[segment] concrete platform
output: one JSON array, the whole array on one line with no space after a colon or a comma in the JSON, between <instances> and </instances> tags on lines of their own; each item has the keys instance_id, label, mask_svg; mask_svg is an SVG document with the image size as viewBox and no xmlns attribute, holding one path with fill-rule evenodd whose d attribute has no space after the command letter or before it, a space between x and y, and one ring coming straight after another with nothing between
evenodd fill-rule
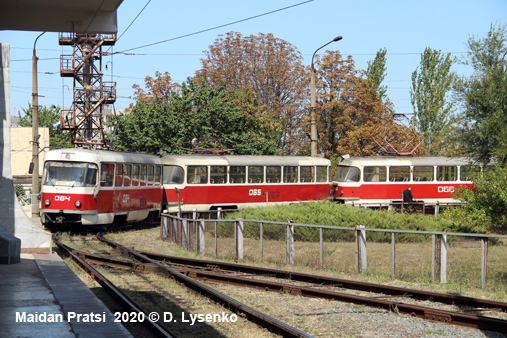
<instances>
[{"instance_id":1,"label":"concrete platform","mask_svg":"<svg viewBox=\"0 0 507 338\"><path fill-rule=\"evenodd\" d=\"M113 314L67 266L58 255L54 254L21 254L21 263L12 265L0 265L0 320L1 326L0 337L132 337L128 331L119 323L115 323ZM82 315L79 321L77 315Z\"/></svg>"}]
</instances>

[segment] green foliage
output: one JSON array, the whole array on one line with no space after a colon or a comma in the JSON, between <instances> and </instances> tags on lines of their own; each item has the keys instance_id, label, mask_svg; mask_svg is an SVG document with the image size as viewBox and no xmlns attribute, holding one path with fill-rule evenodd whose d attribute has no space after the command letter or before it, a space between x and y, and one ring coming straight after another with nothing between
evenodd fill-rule
<instances>
[{"instance_id":1,"label":"green foliage","mask_svg":"<svg viewBox=\"0 0 507 338\"><path fill-rule=\"evenodd\" d=\"M276 206L261 208L250 208L228 215L227 219L241 218L247 220L259 220L281 222L292 220L296 223L333 226L354 229L361 223L367 228L395 230L438 231L474 233L478 230L457 219L443 218L436 218L428 216L403 214L392 212L367 209L361 209L325 201L317 202L299 203L286 206ZM354 241L354 232L350 230L323 230L324 240L335 241ZM303 241L319 241L319 229L296 226L295 231L296 240ZM265 224L263 232L265 239L285 239L286 228L284 225L277 225ZM396 242L415 242L429 240L430 236L409 234L396 234ZM391 234L382 232L368 232L368 241L386 242L391 240ZM259 237L259 224L245 221L245 236ZM219 235L227 237L233 235L233 228L228 224L222 223L219 228Z\"/></svg>"},{"instance_id":2,"label":"green foliage","mask_svg":"<svg viewBox=\"0 0 507 338\"><path fill-rule=\"evenodd\" d=\"M383 86L382 83L386 76L387 75L386 70L386 57L387 49L383 48L378 51L374 60L372 61L368 61L367 74L368 78L372 83L375 88L377 88L377 92L380 99L387 105L390 101L387 95L387 86Z\"/></svg>"},{"instance_id":3,"label":"green foliage","mask_svg":"<svg viewBox=\"0 0 507 338\"><path fill-rule=\"evenodd\" d=\"M482 174L477 174L472 177L474 184L474 188L470 188L462 187L455 192L454 197L467 202L462 207L448 210L444 213L444 217L448 219L460 219L470 227L474 228L477 232L498 231L503 231L507 230L507 168L497 164L494 169L484 171Z\"/></svg>"},{"instance_id":4,"label":"green foliage","mask_svg":"<svg viewBox=\"0 0 507 338\"><path fill-rule=\"evenodd\" d=\"M26 193L24 188L23 185L19 184L15 184L17 185L14 185L14 189L17 197L19 197L25 195Z\"/></svg>"},{"instance_id":5,"label":"green foliage","mask_svg":"<svg viewBox=\"0 0 507 338\"><path fill-rule=\"evenodd\" d=\"M153 100L138 100L130 115L117 116L117 135L114 139L113 147L118 150L154 153L165 151L169 153L187 153L176 146L190 147L190 141L196 138L217 138L222 142L230 145L234 148L238 148L237 154L276 154L273 126L277 123L257 109L255 98L247 91L238 91L226 90L222 87L216 89L209 86L203 81L199 83L189 78L181 87L180 91L172 91L167 101L157 97Z\"/></svg>"},{"instance_id":6,"label":"green foliage","mask_svg":"<svg viewBox=\"0 0 507 338\"><path fill-rule=\"evenodd\" d=\"M412 104L414 108L414 116L412 122L415 127L418 131L426 136L425 144L430 153L435 154L435 150L433 145L447 125L453 108L453 103L448 103L446 97L451 88L455 76L449 71L453 63L450 53L446 56L442 55L440 51L432 50L427 47L421 57L420 69L416 69L412 75L412 88L410 92Z\"/></svg>"},{"instance_id":7,"label":"green foliage","mask_svg":"<svg viewBox=\"0 0 507 338\"><path fill-rule=\"evenodd\" d=\"M488 163L492 157L497 157L502 164L507 163L507 25L492 25L485 38L471 37L468 42L468 54L462 63L473 67L474 73L469 77L464 77L457 81L455 88L459 102L463 107L463 115L465 122L462 134L462 142L466 147L469 154L481 163Z\"/></svg>"},{"instance_id":8,"label":"green foliage","mask_svg":"<svg viewBox=\"0 0 507 338\"><path fill-rule=\"evenodd\" d=\"M60 129L59 123L60 119L60 107L59 107L53 105L49 108L43 106L39 107L38 113L39 127L49 127L50 147L56 147L67 148L72 147L69 133L63 133ZM17 113L20 118L19 125L23 127L32 127L32 107L30 103L28 109L23 109L24 116L21 116L20 112Z\"/></svg>"}]
</instances>

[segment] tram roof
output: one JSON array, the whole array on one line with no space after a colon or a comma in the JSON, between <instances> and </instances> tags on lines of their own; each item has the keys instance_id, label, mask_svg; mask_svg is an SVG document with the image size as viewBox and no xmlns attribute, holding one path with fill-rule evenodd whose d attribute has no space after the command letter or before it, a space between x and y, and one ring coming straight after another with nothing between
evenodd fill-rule
<instances>
[{"instance_id":1,"label":"tram roof","mask_svg":"<svg viewBox=\"0 0 507 338\"><path fill-rule=\"evenodd\" d=\"M158 164L162 164L159 156L149 154L135 153L121 152L106 150L97 150L74 148L70 148L68 149L57 149L46 152L44 156L44 161L61 161L84 162L89 162L94 163L101 162L124 163L135 163Z\"/></svg>"},{"instance_id":2,"label":"tram roof","mask_svg":"<svg viewBox=\"0 0 507 338\"><path fill-rule=\"evenodd\" d=\"M441 166L464 165L476 165L478 164L471 159L466 157L451 157L429 156L409 156L405 157L395 156L370 156L366 157L351 157L342 159L339 164L341 165L356 166L408 166L412 165L423 166Z\"/></svg>"},{"instance_id":3,"label":"tram roof","mask_svg":"<svg viewBox=\"0 0 507 338\"><path fill-rule=\"evenodd\" d=\"M166 164L195 165L234 165L243 166L247 165L252 166L270 165L293 166L301 165L308 166L314 165L327 166L331 164L330 160L318 157L292 156L281 156L259 155L205 155L193 154L183 155L170 154L163 156L162 161Z\"/></svg>"}]
</instances>

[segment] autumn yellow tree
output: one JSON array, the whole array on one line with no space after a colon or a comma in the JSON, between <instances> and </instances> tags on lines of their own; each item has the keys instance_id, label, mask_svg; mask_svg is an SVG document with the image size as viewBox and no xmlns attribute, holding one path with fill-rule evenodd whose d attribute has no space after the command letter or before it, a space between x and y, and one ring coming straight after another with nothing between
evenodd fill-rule
<instances>
[{"instance_id":1,"label":"autumn yellow tree","mask_svg":"<svg viewBox=\"0 0 507 338\"><path fill-rule=\"evenodd\" d=\"M202 69L195 73L197 77L203 77L207 83L215 87L224 85L230 89L250 89L254 94L260 106L282 125L278 139L278 148L287 154L297 154L302 143L307 142L305 131L302 127L309 93L307 86L309 77L308 71L303 64L302 56L295 46L286 41L276 38L271 34L263 34L244 36L236 32L230 32L224 35L220 35L205 53L206 57L201 59Z\"/></svg>"},{"instance_id":2,"label":"autumn yellow tree","mask_svg":"<svg viewBox=\"0 0 507 338\"><path fill-rule=\"evenodd\" d=\"M140 100L143 101L152 101L157 97L163 100L168 100L172 92L180 88L180 84L173 82L169 72L161 73L157 70L155 73L155 78L148 76L145 77L145 90L139 85L135 84L131 87L135 90L133 99L136 101Z\"/></svg>"},{"instance_id":3,"label":"autumn yellow tree","mask_svg":"<svg viewBox=\"0 0 507 338\"><path fill-rule=\"evenodd\" d=\"M327 51L321 59L318 55L314 64L317 77L317 99L318 119L319 151L327 157L332 157L347 154L354 156L362 156L385 155L383 148L389 151L393 149L402 149L408 141L405 136L409 133L408 127L397 124L390 112L390 106L384 104L379 97L375 87L371 86L364 71L356 69L353 58L349 55L345 60L338 51ZM386 145L381 147L382 143L391 145L392 148ZM416 138L415 143L419 142Z\"/></svg>"}]
</instances>

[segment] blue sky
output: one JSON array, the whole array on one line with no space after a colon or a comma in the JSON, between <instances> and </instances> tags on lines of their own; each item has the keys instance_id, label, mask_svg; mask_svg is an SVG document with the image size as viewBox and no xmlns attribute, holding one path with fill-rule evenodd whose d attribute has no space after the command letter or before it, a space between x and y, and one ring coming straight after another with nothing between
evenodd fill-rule
<instances>
[{"instance_id":1,"label":"blue sky","mask_svg":"<svg viewBox=\"0 0 507 338\"><path fill-rule=\"evenodd\" d=\"M318 48L338 35L343 36L343 40L328 45L321 53L327 49L338 50L345 56L352 55L358 69L366 69L368 60L372 60L379 49L387 48L387 76L383 85L388 85L388 94L397 112L410 114L413 110L410 101L411 74L419 64L421 53L428 47L459 57L465 55L466 43L470 36L482 37L489 31L491 24L500 21L507 24L507 0L501 0L423 0L346 1L330 0L316 0L309 2L302 0L250 1L208 0L184 1L156 0L124 0L118 10L119 39L111 51L117 52L126 51L134 55L119 54L104 57L103 63L108 65L108 69L103 69L105 81L117 81L117 98L115 109L126 108L132 102L133 84L144 85L144 78L148 75L153 77L156 71L169 72L175 82L182 82L200 68L200 59L219 34L234 31L245 35L269 33L292 44L304 55L306 65L310 63L313 52ZM39 104L47 106L54 105L69 107L72 101L73 79L60 77L60 54L72 54L72 47L58 45L58 34L47 32L37 41L37 55L39 59ZM31 102L31 60L34 40L42 32L0 31L0 41L11 45L11 114L16 115ZM181 38L179 37L298 4L291 8L210 31ZM144 48L132 49L140 46L174 38L178 39ZM453 69L460 74L469 74L470 70L463 66L457 66ZM133 21L147 3L146 7L134 23Z\"/></svg>"}]
</instances>

